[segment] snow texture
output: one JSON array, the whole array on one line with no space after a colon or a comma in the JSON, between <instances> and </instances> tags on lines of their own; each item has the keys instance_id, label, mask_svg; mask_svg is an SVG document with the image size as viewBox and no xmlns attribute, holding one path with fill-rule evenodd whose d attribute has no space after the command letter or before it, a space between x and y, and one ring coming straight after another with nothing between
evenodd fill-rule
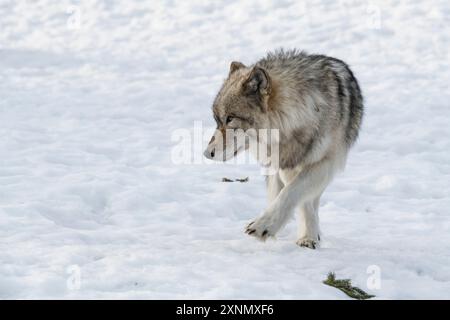
<instances>
[{"instance_id":1,"label":"snow texture","mask_svg":"<svg viewBox=\"0 0 450 320\"><path fill-rule=\"evenodd\" d=\"M381 299L450 298L450 94L449 89L450 5L448 1L245 1L26 1L0 0L0 299L62 298L157 299L252 299L348 299L343 293L322 283L330 270ZM261 213L266 204L264 180L257 166L207 163L178 165L172 162L173 131L182 128L192 130L195 121L203 121L204 128L213 126L211 103L233 60L251 64L269 51L282 47L330 55L347 61L360 81L365 98L366 113L360 138L349 157L346 170L335 179L322 198L320 212L323 243L316 251L295 246L297 222L293 221L273 240L261 243L243 233L246 224ZM250 176L248 183L223 183L222 177L239 178ZM379 270L380 282L373 280Z\"/></svg>"}]
</instances>

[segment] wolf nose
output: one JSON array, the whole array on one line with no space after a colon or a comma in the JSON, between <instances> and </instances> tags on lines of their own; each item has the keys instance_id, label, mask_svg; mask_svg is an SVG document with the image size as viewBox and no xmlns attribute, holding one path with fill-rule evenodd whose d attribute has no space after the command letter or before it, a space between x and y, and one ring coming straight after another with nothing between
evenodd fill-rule
<instances>
[{"instance_id":1,"label":"wolf nose","mask_svg":"<svg viewBox=\"0 0 450 320\"><path fill-rule=\"evenodd\" d=\"M205 149L204 156L209 159L213 159L215 155L215 149L213 149L210 151L207 149L206 151Z\"/></svg>"}]
</instances>

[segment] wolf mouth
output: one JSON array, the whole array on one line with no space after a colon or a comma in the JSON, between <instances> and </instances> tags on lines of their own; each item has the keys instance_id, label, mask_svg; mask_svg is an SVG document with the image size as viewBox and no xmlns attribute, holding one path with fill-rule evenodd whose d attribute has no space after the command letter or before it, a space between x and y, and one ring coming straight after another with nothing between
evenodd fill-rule
<instances>
[{"instance_id":1,"label":"wolf mouth","mask_svg":"<svg viewBox=\"0 0 450 320\"><path fill-rule=\"evenodd\" d=\"M234 156L236 156L242 149L242 147L240 147L235 151L234 152Z\"/></svg>"}]
</instances>

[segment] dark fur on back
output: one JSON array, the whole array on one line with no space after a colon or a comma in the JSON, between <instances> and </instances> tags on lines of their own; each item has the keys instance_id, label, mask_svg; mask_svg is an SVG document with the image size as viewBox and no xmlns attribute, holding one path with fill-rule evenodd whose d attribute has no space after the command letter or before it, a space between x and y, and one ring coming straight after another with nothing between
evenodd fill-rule
<instances>
[{"instance_id":1,"label":"dark fur on back","mask_svg":"<svg viewBox=\"0 0 450 320\"><path fill-rule=\"evenodd\" d=\"M286 51L281 49L274 52L268 53L267 57L260 60L256 64L270 71L272 69L288 69L296 71L293 74L299 77L300 82L308 82L331 100L337 97L338 104L332 106L338 109L340 117L342 121L347 111L350 114L347 120L346 139L347 144L351 146L357 139L363 116L363 97L357 80L354 76L349 66L341 60L323 55L314 54L310 55L304 51L300 51L295 49Z\"/></svg>"},{"instance_id":2,"label":"dark fur on back","mask_svg":"<svg viewBox=\"0 0 450 320\"><path fill-rule=\"evenodd\" d=\"M310 55L302 51L293 50L287 51L279 50L258 61L256 65L265 69L273 77L278 80L280 86L288 87L294 90L303 100L299 98L302 102L298 104L298 108L309 108L314 110L308 123L300 123L291 135L282 140L280 147L280 168L293 168L299 164L307 162L308 154L316 149L318 144L323 143L323 138L328 134L335 134L339 136L339 132L331 132L338 128L343 128L345 145L350 148L357 139L363 115L363 99L359 85L348 65L341 60L323 55ZM288 110L279 106L294 99L294 92L285 93L285 99L277 99L273 108L275 113L286 113L285 122L289 116L293 117L292 110Z\"/></svg>"}]
</instances>

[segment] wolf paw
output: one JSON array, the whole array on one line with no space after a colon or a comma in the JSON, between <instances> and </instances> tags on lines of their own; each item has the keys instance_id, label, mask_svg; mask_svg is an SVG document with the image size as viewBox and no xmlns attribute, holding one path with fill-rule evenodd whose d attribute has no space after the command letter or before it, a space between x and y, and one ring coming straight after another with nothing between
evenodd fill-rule
<instances>
[{"instance_id":1,"label":"wolf paw","mask_svg":"<svg viewBox=\"0 0 450 320\"><path fill-rule=\"evenodd\" d=\"M264 241L268 239L266 238L273 237L275 234L272 229L272 225L269 222L267 218L262 217L260 218L259 218L247 225L245 232L246 233L258 239Z\"/></svg>"},{"instance_id":2,"label":"wolf paw","mask_svg":"<svg viewBox=\"0 0 450 320\"><path fill-rule=\"evenodd\" d=\"M307 238L301 238L295 243L301 247L306 247L312 249L316 249L319 245L319 241Z\"/></svg>"}]
</instances>

